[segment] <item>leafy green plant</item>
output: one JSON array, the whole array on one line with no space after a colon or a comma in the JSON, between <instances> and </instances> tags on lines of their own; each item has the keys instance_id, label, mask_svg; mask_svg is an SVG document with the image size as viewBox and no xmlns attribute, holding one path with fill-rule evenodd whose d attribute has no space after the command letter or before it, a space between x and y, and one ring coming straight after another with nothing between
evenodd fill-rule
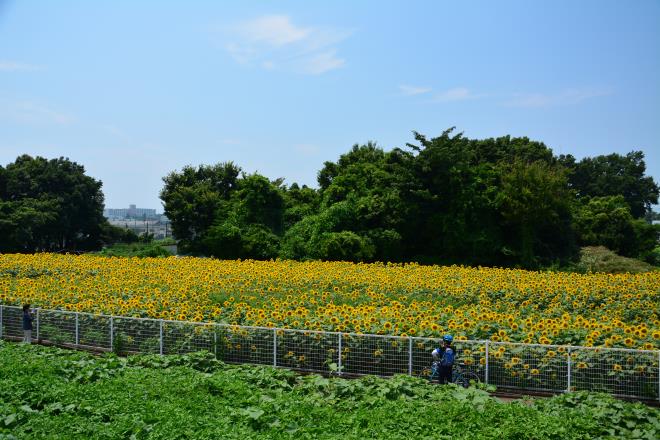
<instances>
[{"instance_id":1,"label":"leafy green plant","mask_svg":"<svg viewBox=\"0 0 660 440\"><path fill-rule=\"evenodd\" d=\"M116 332L113 334L112 345L112 352L118 355L126 355L127 338L125 334L121 332Z\"/></svg>"},{"instance_id":2,"label":"leafy green plant","mask_svg":"<svg viewBox=\"0 0 660 440\"><path fill-rule=\"evenodd\" d=\"M0 341L0 438L133 438L156 439L211 438L271 439L276 438L377 438L400 439L423 438L536 438L540 439L635 438L657 438L660 433L660 409L619 401L605 395L590 393L573 393L551 398L503 404L481 389L431 385L425 380L402 375L386 379L370 376L352 380L314 375L302 376L288 370L263 366L231 365L218 361L212 353L206 352L170 356L142 355L119 357L113 354L98 355L33 345L21 345Z\"/></svg>"}]
</instances>

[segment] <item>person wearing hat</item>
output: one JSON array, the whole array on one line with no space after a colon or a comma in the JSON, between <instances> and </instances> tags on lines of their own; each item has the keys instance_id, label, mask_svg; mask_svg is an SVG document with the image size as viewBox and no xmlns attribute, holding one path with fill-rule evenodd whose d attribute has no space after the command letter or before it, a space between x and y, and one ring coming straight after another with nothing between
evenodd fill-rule
<instances>
[{"instance_id":1,"label":"person wearing hat","mask_svg":"<svg viewBox=\"0 0 660 440\"><path fill-rule=\"evenodd\" d=\"M455 358L455 351L451 345L453 341L453 336L448 334L442 338L442 346L434 349L431 354L434 360L432 366L430 380L437 380L442 384L452 383L452 369Z\"/></svg>"}]
</instances>

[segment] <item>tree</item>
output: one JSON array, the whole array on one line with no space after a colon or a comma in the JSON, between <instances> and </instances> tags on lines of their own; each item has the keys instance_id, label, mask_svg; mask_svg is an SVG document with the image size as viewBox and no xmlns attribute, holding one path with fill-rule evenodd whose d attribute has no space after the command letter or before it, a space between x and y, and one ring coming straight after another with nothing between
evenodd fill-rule
<instances>
[{"instance_id":1,"label":"tree","mask_svg":"<svg viewBox=\"0 0 660 440\"><path fill-rule=\"evenodd\" d=\"M407 244L409 257L417 260L450 263L493 265L521 265L525 267L535 267L544 262L567 259L575 253L570 226L571 205L572 199L565 176L552 153L544 144L524 138L505 137L480 141L467 139L461 133L454 135L451 127L436 138L428 139L423 135L415 133L416 144L407 144L416 154L413 161L415 184L412 190L407 192L411 216L407 219L402 241Z\"/></svg>"},{"instance_id":2,"label":"tree","mask_svg":"<svg viewBox=\"0 0 660 440\"><path fill-rule=\"evenodd\" d=\"M587 199L576 212L575 221L575 229L579 237L580 244L584 246L604 246L621 255L634 258L638 257L647 258L652 253L658 242L660 231L660 225L651 225L643 220L633 218L631 210L624 197L620 196L595 197Z\"/></svg>"},{"instance_id":3,"label":"tree","mask_svg":"<svg viewBox=\"0 0 660 440\"><path fill-rule=\"evenodd\" d=\"M621 252L651 261L659 230L637 217L646 213L648 222L653 218L647 209L658 200L658 186L646 175L642 152L586 158L579 162L569 155L556 156L545 144L522 137L470 139L450 128L432 139L414 131L415 142L386 152L374 143L357 144L335 161L326 161L317 176L319 189L283 184L284 178L272 181L258 174L244 174L233 163L186 168L167 176L161 196L181 247L189 252L226 258L246 258L337 259L355 261L416 261L426 263L512 266L532 268L565 263L577 256L577 244L608 244ZM598 197L621 196L616 202L598 201Z\"/></svg>"},{"instance_id":4,"label":"tree","mask_svg":"<svg viewBox=\"0 0 660 440\"><path fill-rule=\"evenodd\" d=\"M102 229L106 222L103 216L103 194L101 190L102 183L86 175L84 167L66 158L50 159L22 155L4 168L0 167L0 229L6 238L1 245L4 251L33 252L39 250L88 250L100 248Z\"/></svg>"},{"instance_id":5,"label":"tree","mask_svg":"<svg viewBox=\"0 0 660 440\"><path fill-rule=\"evenodd\" d=\"M179 244L184 251L196 253L203 253L205 247L203 243L205 234L213 224L218 222L217 216L219 211L226 211L232 194L237 190L239 175L242 169L231 162L217 164L212 166L202 165L196 168L189 166L184 167L181 172L172 172L163 178L164 186L160 193L160 197L163 202L165 215L170 219L173 235L179 240Z\"/></svg>"},{"instance_id":6,"label":"tree","mask_svg":"<svg viewBox=\"0 0 660 440\"><path fill-rule=\"evenodd\" d=\"M630 207L630 211L633 217L638 218L644 217L647 212L651 211L651 205L658 203L659 188L652 177L645 175L646 168L644 160L644 153L640 151L633 151L624 156L616 153L598 156L591 158L587 157L576 163L571 156L565 158L563 162L571 168L569 179L571 186L576 192L578 197L601 197L621 195Z\"/></svg>"},{"instance_id":7,"label":"tree","mask_svg":"<svg viewBox=\"0 0 660 440\"><path fill-rule=\"evenodd\" d=\"M412 155L398 149L386 153L374 143L370 142L364 145L354 145L348 153L341 155L337 163L327 162L318 174L321 201L320 208L322 221L314 223L317 229L314 233L314 237L319 237L324 233L336 233L351 232L340 236L343 244L350 237L353 246L358 246L362 250L353 257L353 261L374 260L389 261L401 259L401 231L407 210L403 197L412 179L410 163ZM339 236L333 236L333 243L338 243ZM317 252L319 248L315 247L312 253ZM342 244L341 249L349 248ZM329 251L330 247L321 247ZM331 258L325 254L322 258ZM360 240L353 240L356 235ZM348 211L350 215L342 215Z\"/></svg>"},{"instance_id":8,"label":"tree","mask_svg":"<svg viewBox=\"0 0 660 440\"><path fill-rule=\"evenodd\" d=\"M495 200L495 204L501 217L505 246L509 251L509 255L516 257L512 262L520 264L524 267L533 268L556 261L566 262L577 253L571 227L572 213L572 198L563 168L550 166L543 162L536 162L529 164L516 162L502 167L501 184Z\"/></svg>"},{"instance_id":9,"label":"tree","mask_svg":"<svg viewBox=\"0 0 660 440\"><path fill-rule=\"evenodd\" d=\"M216 220L205 236L203 242L205 252L220 258L240 258L267 259L277 257L279 249L279 235L282 231L282 222L284 206L283 198L278 187L263 176L256 174L244 175L237 181L237 189L231 196L229 201L221 206L215 213Z\"/></svg>"},{"instance_id":10,"label":"tree","mask_svg":"<svg viewBox=\"0 0 660 440\"><path fill-rule=\"evenodd\" d=\"M184 252L200 255L211 255L222 258L272 258L277 256L279 245L279 236L283 229L284 200L281 191L277 185L259 174L241 174L241 169L230 162L210 166L202 165L196 168L190 166L186 167L180 172L173 172L164 178L165 185L161 192L165 213L171 221L173 233Z\"/></svg>"},{"instance_id":11,"label":"tree","mask_svg":"<svg viewBox=\"0 0 660 440\"><path fill-rule=\"evenodd\" d=\"M283 187L281 189L284 203L283 222L283 227L285 231L289 229L295 224L304 218L311 215L317 214L320 206L320 196L318 191L305 185L301 187L294 182L289 188Z\"/></svg>"},{"instance_id":12,"label":"tree","mask_svg":"<svg viewBox=\"0 0 660 440\"><path fill-rule=\"evenodd\" d=\"M284 208L284 201L281 193L279 189L265 177L255 173L250 175L244 175L238 182L238 190L235 195L235 205L240 217L239 220L241 224L258 224L263 225L273 232L278 234L282 232L283 225L282 220Z\"/></svg>"},{"instance_id":13,"label":"tree","mask_svg":"<svg viewBox=\"0 0 660 440\"><path fill-rule=\"evenodd\" d=\"M475 145L461 134L452 135L453 128L444 131L439 137L429 139L418 133L413 133L418 144L407 144L416 154L412 163L414 184L406 194L406 202L410 208L402 235L407 248L407 258L424 261L444 263L496 264L501 257L502 239L500 235L499 218L493 206L498 177L494 164L483 160L475 149Z\"/></svg>"},{"instance_id":14,"label":"tree","mask_svg":"<svg viewBox=\"0 0 660 440\"><path fill-rule=\"evenodd\" d=\"M134 232L130 229L116 226L109 224L111 223L106 223L102 226L101 241L105 244L124 243L128 244L133 243L140 241L140 237Z\"/></svg>"}]
</instances>

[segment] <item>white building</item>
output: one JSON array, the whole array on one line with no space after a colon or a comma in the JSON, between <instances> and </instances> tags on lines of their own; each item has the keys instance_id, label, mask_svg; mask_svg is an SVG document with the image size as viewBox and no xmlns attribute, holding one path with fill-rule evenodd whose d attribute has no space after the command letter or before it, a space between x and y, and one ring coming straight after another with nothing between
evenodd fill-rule
<instances>
[{"instance_id":1,"label":"white building","mask_svg":"<svg viewBox=\"0 0 660 440\"><path fill-rule=\"evenodd\" d=\"M157 217L156 210L147 208L137 208L135 204L131 204L128 209L104 209L104 216L109 219L152 219Z\"/></svg>"}]
</instances>

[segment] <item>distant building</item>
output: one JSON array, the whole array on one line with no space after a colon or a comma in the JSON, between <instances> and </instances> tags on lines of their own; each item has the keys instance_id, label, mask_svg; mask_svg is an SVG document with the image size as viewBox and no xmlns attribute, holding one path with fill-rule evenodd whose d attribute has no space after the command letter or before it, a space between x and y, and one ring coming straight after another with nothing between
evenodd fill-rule
<instances>
[{"instance_id":1,"label":"distant building","mask_svg":"<svg viewBox=\"0 0 660 440\"><path fill-rule=\"evenodd\" d=\"M104 216L109 219L154 219L161 216L156 215L156 209L142 208L137 208L135 204L130 204L128 209L104 209Z\"/></svg>"},{"instance_id":2,"label":"distant building","mask_svg":"<svg viewBox=\"0 0 660 440\"><path fill-rule=\"evenodd\" d=\"M157 214L155 209L143 208L138 208L133 203L126 209L104 209L104 215L112 225L131 230L139 235L146 234L153 234L155 239L167 238L172 236L170 222L168 218L163 214Z\"/></svg>"}]
</instances>

